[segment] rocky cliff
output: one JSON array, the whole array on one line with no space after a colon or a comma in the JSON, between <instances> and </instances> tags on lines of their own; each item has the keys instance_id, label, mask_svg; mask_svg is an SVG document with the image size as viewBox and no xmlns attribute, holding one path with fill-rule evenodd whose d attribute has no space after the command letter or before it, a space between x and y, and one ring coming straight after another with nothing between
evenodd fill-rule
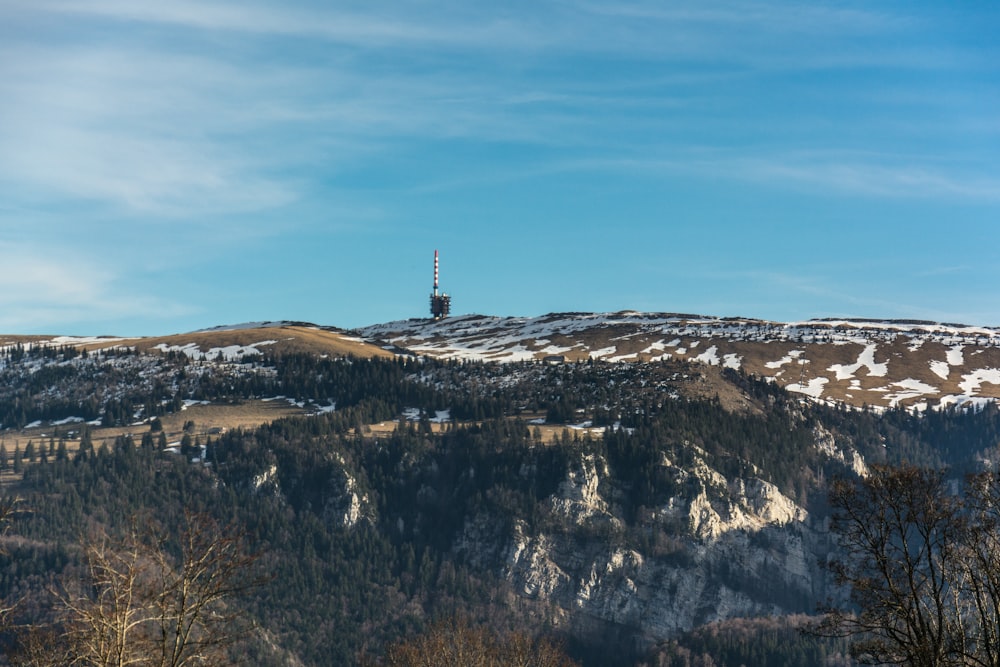
<instances>
[{"instance_id":1,"label":"rocky cliff","mask_svg":"<svg viewBox=\"0 0 1000 667\"><path fill-rule=\"evenodd\" d=\"M617 501L622 492L622 480L615 478L606 458L592 452L577 452L568 463L565 477L546 500L546 520L533 525L517 519L503 536L483 530L482 523L471 522L455 545L459 552L496 571L521 596L549 603L562 611L561 621L582 633L595 624L623 628L634 646L646 646L707 623L743 616L772 616L815 611L816 603L831 593L827 574L820 564L830 555L831 539L825 520L812 518L806 509L782 493L775 485L755 475L728 478L707 463L696 447L690 462L681 466L664 457L660 464L663 472L673 477L680 492L662 499L657 506L645 507L630 521ZM815 449L829 459L863 465L857 452L838 451L828 437L817 434ZM639 531L645 537L638 543L631 538Z\"/></svg>"}]
</instances>

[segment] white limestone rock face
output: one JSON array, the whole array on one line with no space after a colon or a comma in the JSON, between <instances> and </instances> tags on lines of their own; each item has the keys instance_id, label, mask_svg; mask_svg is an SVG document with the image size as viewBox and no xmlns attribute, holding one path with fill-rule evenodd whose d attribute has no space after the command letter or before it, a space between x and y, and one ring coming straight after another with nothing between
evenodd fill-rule
<instances>
[{"instance_id":1,"label":"white limestone rock face","mask_svg":"<svg viewBox=\"0 0 1000 667\"><path fill-rule=\"evenodd\" d=\"M342 526L348 528L354 527L361 518L362 503L362 499L356 491L356 483L353 477L346 475L342 489L341 502L339 503L339 511L335 508L332 513L334 520Z\"/></svg>"},{"instance_id":2,"label":"white limestone rock face","mask_svg":"<svg viewBox=\"0 0 1000 667\"><path fill-rule=\"evenodd\" d=\"M371 513L370 503L366 494L360 493L355 479L349 471L343 458L337 455L338 468L328 481L322 515L325 521L346 528L353 528L360 521Z\"/></svg>"},{"instance_id":3,"label":"white limestone rock face","mask_svg":"<svg viewBox=\"0 0 1000 667\"><path fill-rule=\"evenodd\" d=\"M570 588L570 577L554 560L558 545L546 535L531 537L526 534L523 522L515 523L514 535L504 567L504 576L515 584L515 590L520 594L530 598L542 598L547 599L565 596Z\"/></svg>"},{"instance_id":4,"label":"white limestone rock face","mask_svg":"<svg viewBox=\"0 0 1000 667\"><path fill-rule=\"evenodd\" d=\"M795 522L804 522L809 518L806 510L781 493L777 487L766 481L755 477L739 478L730 481L707 465L703 459L697 458L690 471L672 468L677 481L690 482L692 477L697 480L700 491L692 497L672 497L659 511L663 517L684 516L693 535L703 540L715 539L732 530L758 530L768 526L780 526Z\"/></svg>"},{"instance_id":5,"label":"white limestone rock face","mask_svg":"<svg viewBox=\"0 0 1000 667\"><path fill-rule=\"evenodd\" d=\"M865 478L869 473L867 465L864 459L858 451L852 447L841 448L837 445L834 435L821 425L817 425L813 431L816 448L828 457L843 463L855 473Z\"/></svg>"},{"instance_id":6,"label":"white limestone rock face","mask_svg":"<svg viewBox=\"0 0 1000 667\"><path fill-rule=\"evenodd\" d=\"M251 482L252 489L258 493L274 492L277 488L276 475L277 477L277 464L271 464L267 469L254 476Z\"/></svg>"},{"instance_id":7,"label":"white limestone rock face","mask_svg":"<svg viewBox=\"0 0 1000 667\"><path fill-rule=\"evenodd\" d=\"M563 517L577 526L603 524L608 524L617 528L622 522L609 511L608 503L601 495L599 491L601 480L610 477L606 460L592 453L581 454L571 461L566 478L560 484L557 492L550 499L551 509L555 515Z\"/></svg>"},{"instance_id":8,"label":"white limestone rock face","mask_svg":"<svg viewBox=\"0 0 1000 667\"><path fill-rule=\"evenodd\" d=\"M569 615L578 624L587 619L631 628L641 640L659 641L708 622L740 616L806 611L800 607L824 586L818 555L824 538L808 528L808 514L769 482L751 477L730 481L700 460L686 470L671 468L678 477L694 476L702 483L690 498L672 497L665 507L649 511L650 528L669 534L686 523L687 533L670 537L684 546L676 551L643 553L620 540L621 520L613 515L614 506L604 494L614 487L613 480L602 480L608 473L607 463L597 454L581 454L549 501L553 514L566 522L562 529L532 533L523 521L516 522L503 553L500 573L521 596L544 600L562 609L583 612ZM475 537L487 533L483 526L467 526L461 551L473 554Z\"/></svg>"}]
</instances>

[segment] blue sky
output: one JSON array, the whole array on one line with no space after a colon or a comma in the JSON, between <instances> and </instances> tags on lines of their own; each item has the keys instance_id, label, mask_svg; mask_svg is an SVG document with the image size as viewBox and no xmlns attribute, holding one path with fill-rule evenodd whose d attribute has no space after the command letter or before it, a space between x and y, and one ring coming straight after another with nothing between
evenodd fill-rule
<instances>
[{"instance_id":1,"label":"blue sky","mask_svg":"<svg viewBox=\"0 0 1000 667\"><path fill-rule=\"evenodd\" d=\"M434 248L441 250L441 288L453 295L453 312L516 315L629 309L790 320L824 317L912 318L1000 326L1000 9L994 3L707 1L354 2L179 0L0 0L0 332L153 335L246 321L289 319L350 327L426 315Z\"/></svg>"}]
</instances>

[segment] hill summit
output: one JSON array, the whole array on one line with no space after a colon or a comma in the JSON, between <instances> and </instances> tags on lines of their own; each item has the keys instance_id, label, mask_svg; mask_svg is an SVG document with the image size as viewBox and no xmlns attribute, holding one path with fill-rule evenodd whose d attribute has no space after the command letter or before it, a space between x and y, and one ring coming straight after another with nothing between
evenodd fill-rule
<instances>
[{"instance_id":1,"label":"hill summit","mask_svg":"<svg viewBox=\"0 0 1000 667\"><path fill-rule=\"evenodd\" d=\"M589 360L626 363L684 360L739 370L772 380L792 392L814 399L857 406L918 408L978 405L1000 397L1000 329L920 321L891 321L830 319L783 323L754 319L625 311L614 313L560 313L531 318L470 315L438 320L408 320L366 327L357 331L361 337L414 353L442 358L502 362L536 360L575 362Z\"/></svg>"}]
</instances>

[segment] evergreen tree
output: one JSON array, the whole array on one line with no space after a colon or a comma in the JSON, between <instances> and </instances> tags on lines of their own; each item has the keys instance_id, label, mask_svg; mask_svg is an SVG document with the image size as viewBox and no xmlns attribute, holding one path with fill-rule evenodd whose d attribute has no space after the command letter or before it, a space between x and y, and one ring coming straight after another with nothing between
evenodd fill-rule
<instances>
[{"instance_id":1,"label":"evergreen tree","mask_svg":"<svg viewBox=\"0 0 1000 667\"><path fill-rule=\"evenodd\" d=\"M89 425L85 424L82 429L81 434L80 449L83 450L85 449L89 451L92 447L92 438L91 429Z\"/></svg>"}]
</instances>

